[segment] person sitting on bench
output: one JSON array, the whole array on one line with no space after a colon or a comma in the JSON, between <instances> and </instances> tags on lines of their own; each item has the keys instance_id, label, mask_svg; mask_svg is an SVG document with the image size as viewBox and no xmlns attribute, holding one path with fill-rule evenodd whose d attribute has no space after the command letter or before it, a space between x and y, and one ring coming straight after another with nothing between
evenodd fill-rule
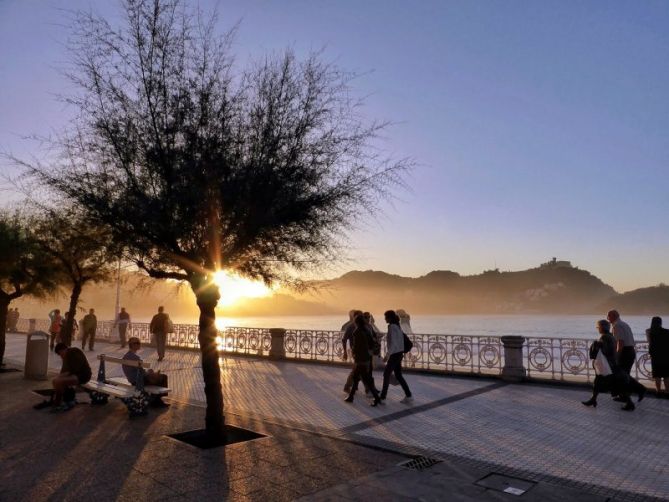
<instances>
[{"instance_id":1,"label":"person sitting on bench","mask_svg":"<svg viewBox=\"0 0 669 502\"><path fill-rule=\"evenodd\" d=\"M155 372L150 369L146 371L142 368L137 368L123 365L122 369L127 379L131 384L136 385L139 373L142 371L145 385L153 385L163 387L168 387L168 380L167 375L163 374L159 371ZM122 358L137 361L143 360L137 355L137 351L141 348L141 343L138 337L131 337L128 341L129 350ZM162 401L161 395L156 395L152 401L151 405L157 407L165 407L170 405Z\"/></svg>"},{"instance_id":2,"label":"person sitting on bench","mask_svg":"<svg viewBox=\"0 0 669 502\"><path fill-rule=\"evenodd\" d=\"M90 381L92 374L91 368L85 355L80 349L73 347L68 347L63 343L57 343L54 350L61 358L63 362L60 374L53 379L54 395L52 405L53 405L52 412L67 411L73 408L75 403L73 398L74 394L70 389L78 385L82 385ZM73 397L63 402L63 396L68 390L68 397Z\"/></svg>"}]
</instances>

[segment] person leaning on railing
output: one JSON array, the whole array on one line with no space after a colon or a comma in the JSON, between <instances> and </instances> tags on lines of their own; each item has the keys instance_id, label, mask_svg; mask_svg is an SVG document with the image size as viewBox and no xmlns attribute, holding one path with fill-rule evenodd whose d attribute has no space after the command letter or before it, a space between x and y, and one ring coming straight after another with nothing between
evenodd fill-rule
<instances>
[{"instance_id":1,"label":"person leaning on railing","mask_svg":"<svg viewBox=\"0 0 669 502\"><path fill-rule=\"evenodd\" d=\"M651 369L657 391L660 395L662 379L664 381L665 395L669 395L669 330L662 327L662 319L659 317L653 317L651 321L651 326L646 332L647 339L649 344L649 353L651 360Z\"/></svg>"}]
</instances>

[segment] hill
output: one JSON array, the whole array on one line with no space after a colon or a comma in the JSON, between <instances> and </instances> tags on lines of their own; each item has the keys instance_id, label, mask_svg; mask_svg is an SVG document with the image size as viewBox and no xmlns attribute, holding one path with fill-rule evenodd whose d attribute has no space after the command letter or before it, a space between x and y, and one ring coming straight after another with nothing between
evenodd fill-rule
<instances>
[{"instance_id":1,"label":"hill","mask_svg":"<svg viewBox=\"0 0 669 502\"><path fill-rule=\"evenodd\" d=\"M600 305L617 294L615 290L600 279L586 271L573 267L570 263L553 261L528 270L501 272L497 270L489 270L477 275L463 276L453 271L435 271L419 278L409 278L376 271L353 271L330 281L318 281L318 288L325 302L345 311L355 305L363 305L369 309L380 310L400 305L413 313L430 314L540 313L561 314L589 313L600 310Z\"/></svg>"},{"instance_id":2,"label":"hill","mask_svg":"<svg viewBox=\"0 0 669 502\"><path fill-rule=\"evenodd\" d=\"M669 314L669 286L662 284L657 286L642 288L627 292L610 298L604 305L608 305L608 308L615 308L629 315L658 315Z\"/></svg>"}]
</instances>

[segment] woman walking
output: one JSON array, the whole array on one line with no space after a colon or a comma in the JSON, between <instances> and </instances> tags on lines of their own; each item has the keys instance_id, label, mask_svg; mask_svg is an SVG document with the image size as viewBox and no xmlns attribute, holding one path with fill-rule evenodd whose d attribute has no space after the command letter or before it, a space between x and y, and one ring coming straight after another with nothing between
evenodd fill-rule
<instances>
[{"instance_id":1,"label":"woman walking","mask_svg":"<svg viewBox=\"0 0 669 502\"><path fill-rule=\"evenodd\" d=\"M638 402L643 399L646 391L645 387L629 375L616 361L616 341L610 330L611 324L606 320L599 320L596 325L600 338L593 343L590 350L590 357L596 360L599 352L603 355L609 368L605 374L597 374L594 381L592 397L586 401L582 401L582 405L596 407L598 394L604 392L610 392L619 396L619 400L625 403L621 410L632 411L636 408L630 397L631 392L638 394Z\"/></svg>"},{"instance_id":2,"label":"woman walking","mask_svg":"<svg viewBox=\"0 0 669 502\"><path fill-rule=\"evenodd\" d=\"M413 400L412 395L407 383L402 375L401 366L404 353L404 336L399 324L401 320L395 311L389 310L384 313L385 320L388 324L387 338L387 351L384 360L386 364L384 371L383 385L380 397L382 401L386 399L389 383L390 376L392 372L404 391L405 397L400 401L403 403L411 403Z\"/></svg>"},{"instance_id":3,"label":"woman walking","mask_svg":"<svg viewBox=\"0 0 669 502\"><path fill-rule=\"evenodd\" d=\"M654 378L657 391L660 395L662 380L664 380L664 389L665 397L669 392L669 330L662 327L662 319L659 317L653 317L651 321L651 326L646 332L647 339L649 344L649 351L651 362L652 377Z\"/></svg>"}]
</instances>

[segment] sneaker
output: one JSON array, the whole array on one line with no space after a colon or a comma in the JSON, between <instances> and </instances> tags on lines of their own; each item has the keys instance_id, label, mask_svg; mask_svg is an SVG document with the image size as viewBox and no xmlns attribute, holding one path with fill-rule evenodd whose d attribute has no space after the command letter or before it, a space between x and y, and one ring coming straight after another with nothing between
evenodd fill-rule
<instances>
[{"instance_id":1,"label":"sneaker","mask_svg":"<svg viewBox=\"0 0 669 502\"><path fill-rule=\"evenodd\" d=\"M33 406L33 409L38 410L50 407L52 406L52 402L49 400L45 400Z\"/></svg>"},{"instance_id":2,"label":"sneaker","mask_svg":"<svg viewBox=\"0 0 669 502\"><path fill-rule=\"evenodd\" d=\"M404 398L400 400L401 403L408 404L413 403L413 397L411 396L405 396Z\"/></svg>"},{"instance_id":3,"label":"sneaker","mask_svg":"<svg viewBox=\"0 0 669 502\"><path fill-rule=\"evenodd\" d=\"M343 400L348 403L352 403L353 401L354 400L352 396L349 396Z\"/></svg>"},{"instance_id":4,"label":"sneaker","mask_svg":"<svg viewBox=\"0 0 669 502\"><path fill-rule=\"evenodd\" d=\"M634 403L630 402L621 408L621 409L625 411L634 411L635 409Z\"/></svg>"}]
</instances>

